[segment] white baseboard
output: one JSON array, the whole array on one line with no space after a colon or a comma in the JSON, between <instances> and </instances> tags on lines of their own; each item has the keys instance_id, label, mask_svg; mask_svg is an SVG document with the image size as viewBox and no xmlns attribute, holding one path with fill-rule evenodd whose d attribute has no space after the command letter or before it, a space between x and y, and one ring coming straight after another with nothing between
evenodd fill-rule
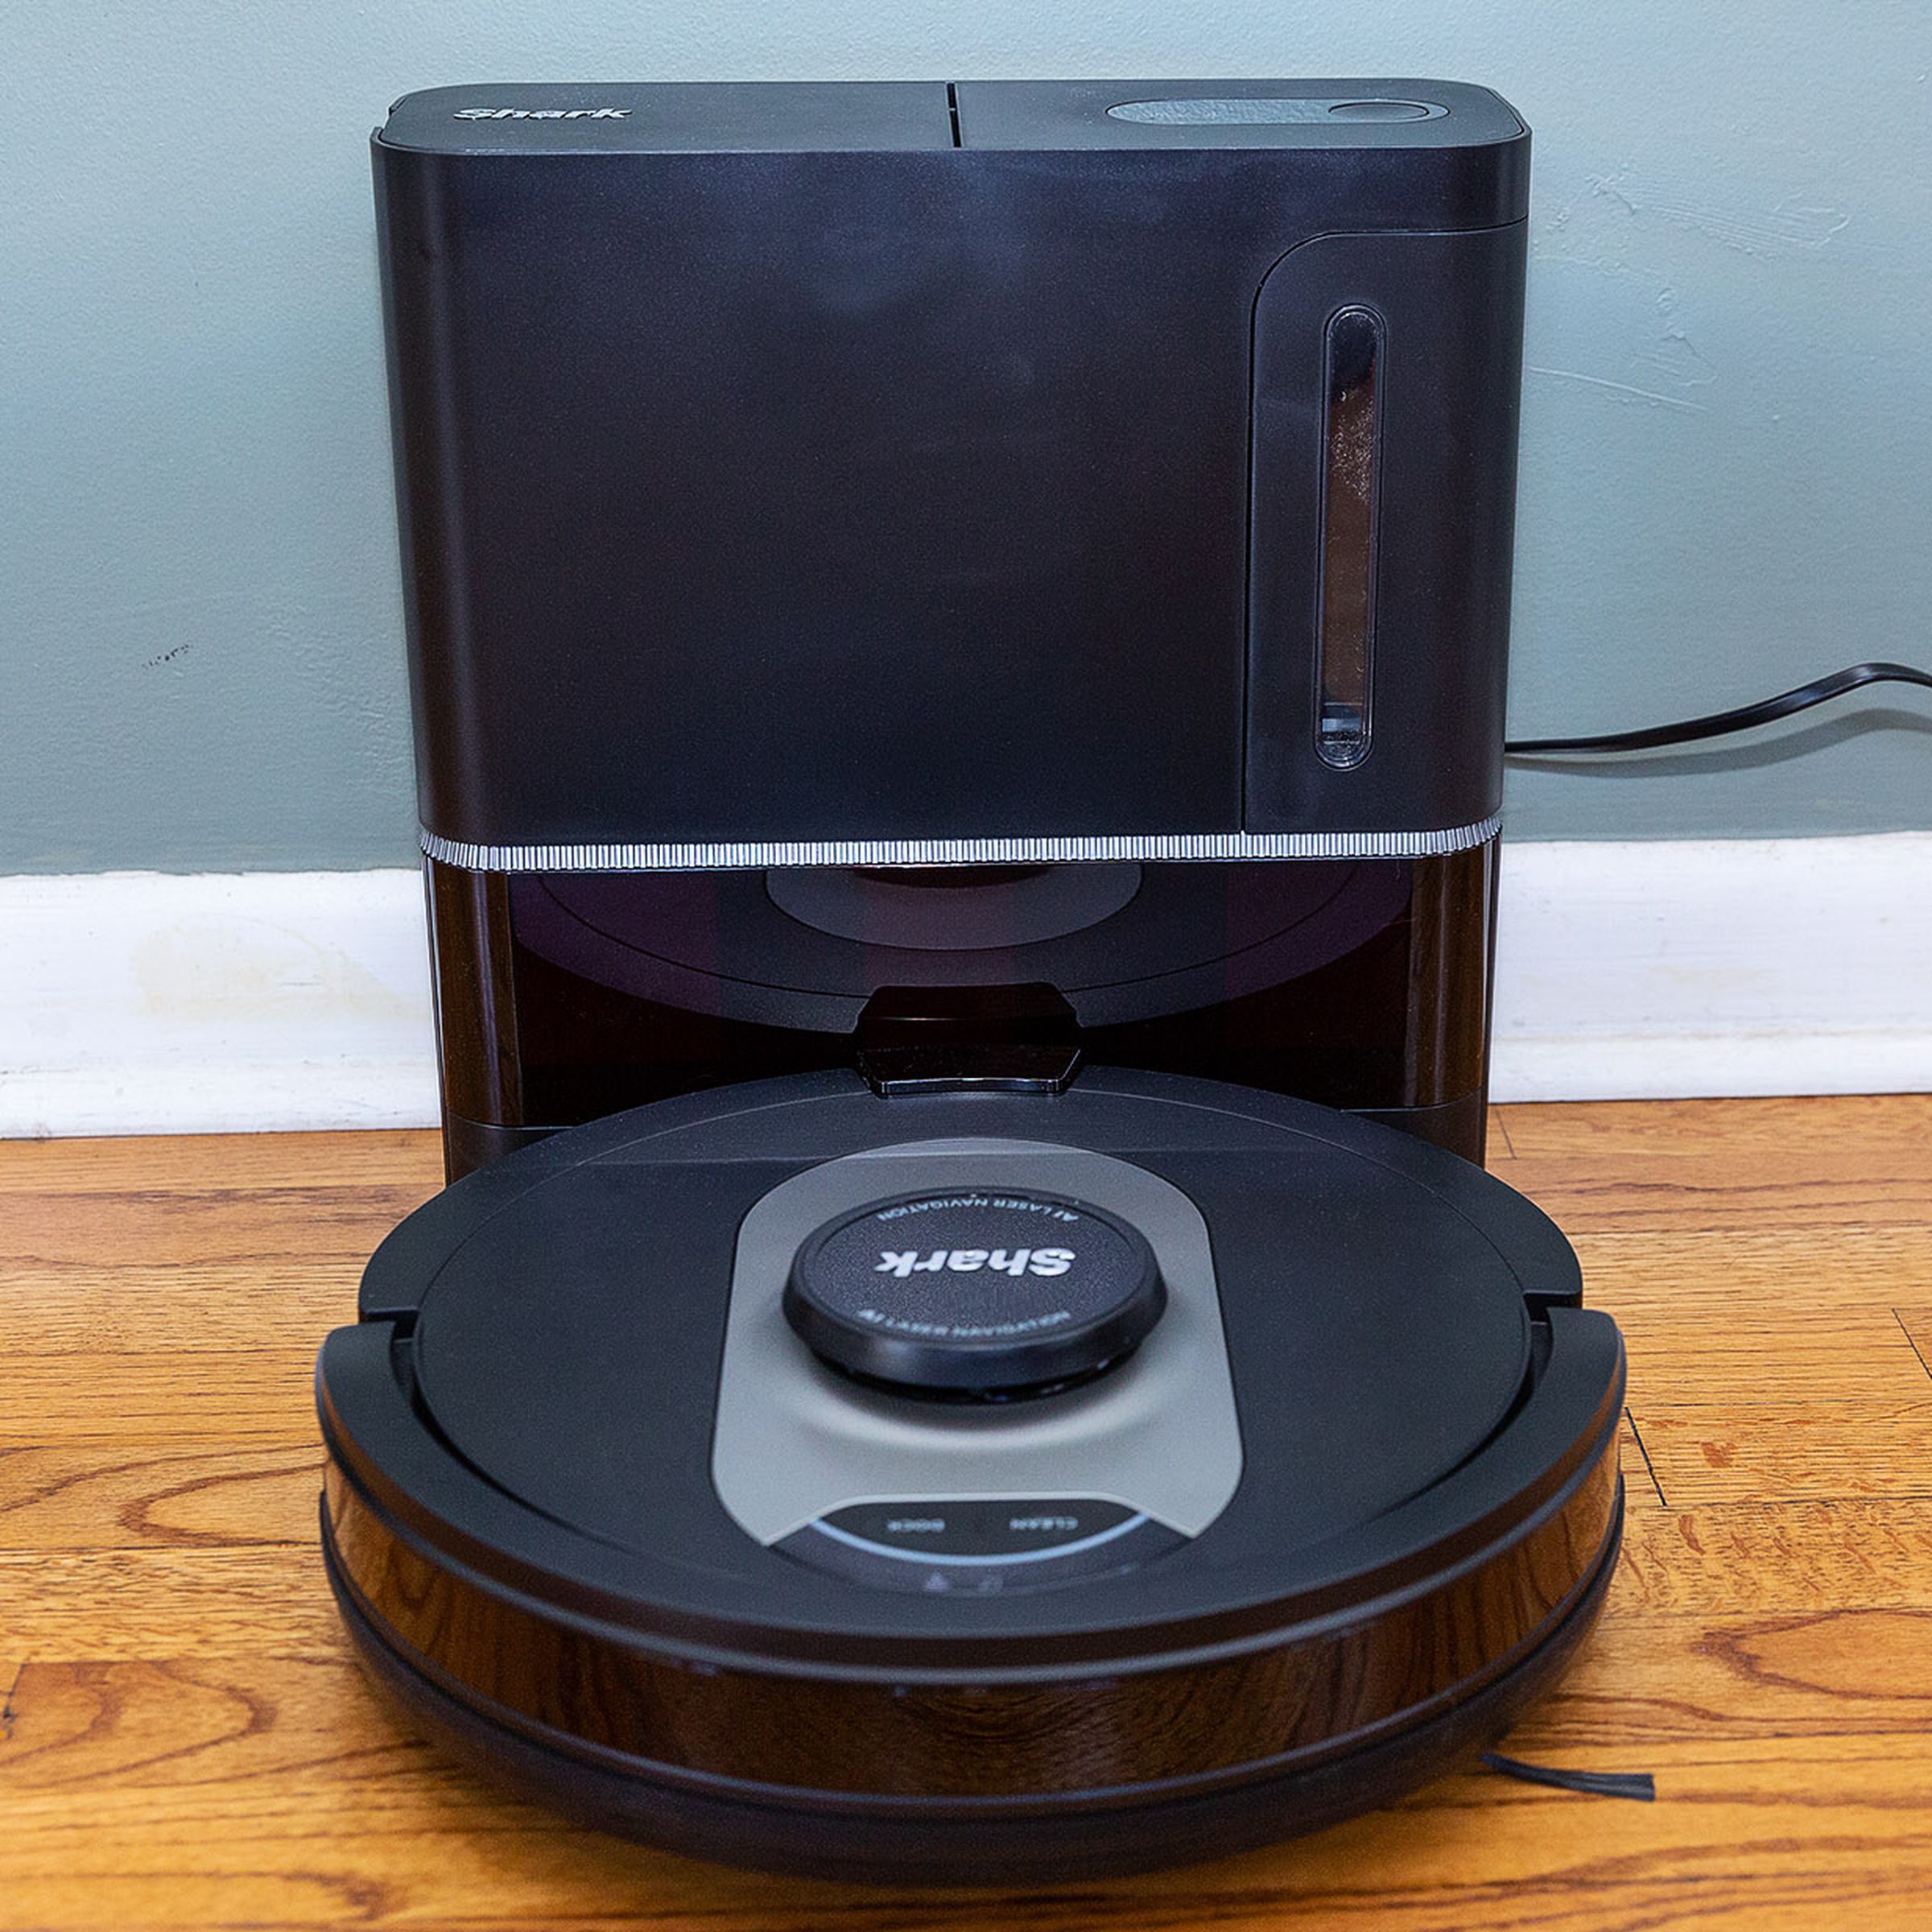
<instances>
[{"instance_id":1,"label":"white baseboard","mask_svg":"<svg viewBox=\"0 0 1932 1932\"><path fill-rule=\"evenodd\" d=\"M1498 1100L1899 1092L1932 1089L1932 834L1915 832L1807 840L1504 844L1491 1090Z\"/></svg>"},{"instance_id":2,"label":"white baseboard","mask_svg":"<svg viewBox=\"0 0 1932 1932\"><path fill-rule=\"evenodd\" d=\"M1493 1092L1502 1100L1932 1089L1932 833L1804 840L1506 844L1497 968ZM0 878L0 1135L31 1135L429 1125L437 1113L420 882L413 871L360 873L179 876L137 873Z\"/></svg>"},{"instance_id":3,"label":"white baseboard","mask_svg":"<svg viewBox=\"0 0 1932 1932\"><path fill-rule=\"evenodd\" d=\"M412 870L355 873L169 875L137 873L0 878L0 1134L16 1136L428 1125L438 1115L422 881Z\"/></svg>"}]
</instances>

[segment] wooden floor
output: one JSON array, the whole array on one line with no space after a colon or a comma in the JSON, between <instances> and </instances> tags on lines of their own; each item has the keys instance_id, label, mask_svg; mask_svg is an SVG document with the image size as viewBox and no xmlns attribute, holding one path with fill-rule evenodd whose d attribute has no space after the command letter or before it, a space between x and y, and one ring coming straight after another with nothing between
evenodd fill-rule
<instances>
[{"instance_id":1,"label":"wooden floor","mask_svg":"<svg viewBox=\"0 0 1932 1932\"><path fill-rule=\"evenodd\" d=\"M650 1927L739 1932L797 1928L1337 1927L1424 1931L1932 1927L1932 1097L1520 1108L1498 1113L1492 1165L1556 1215L1581 1252L1593 1299L1623 1322L1631 1350L1628 1545L1604 1620L1567 1684L1509 1742L1519 1757L1657 1775L1654 1805L1583 1798L1521 1785L1471 1767L1389 1812L1274 1851L1147 1879L1005 1897L883 1893L729 1873L576 1832L446 1771L372 1704L344 1651L314 1546L318 1456L308 1377L321 1335L351 1315L359 1265L380 1236L437 1183L431 1137L398 1133L0 1145L0 1927Z\"/></svg>"}]
</instances>

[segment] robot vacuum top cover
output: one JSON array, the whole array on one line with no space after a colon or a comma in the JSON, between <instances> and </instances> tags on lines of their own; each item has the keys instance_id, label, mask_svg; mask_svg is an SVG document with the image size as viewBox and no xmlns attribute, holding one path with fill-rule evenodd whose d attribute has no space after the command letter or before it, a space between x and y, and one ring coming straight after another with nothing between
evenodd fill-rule
<instances>
[{"instance_id":1,"label":"robot vacuum top cover","mask_svg":"<svg viewBox=\"0 0 1932 1932\"><path fill-rule=\"evenodd\" d=\"M322 1373L339 1460L369 1472L409 1514L441 1520L681 1652L798 1649L824 1663L907 1665L931 1639L982 1662L1038 1661L1043 1638L1116 1657L1237 1635L1258 1612L1277 1617L1465 1542L1574 1446L1542 1440L1537 1356L1557 1321L1563 1371L1614 1342L1609 1323L1579 1312L1575 1258L1539 1211L1475 1168L1392 1130L1271 1096L1171 1077L1092 1071L1065 1095L949 1094L880 1100L856 1076L804 1075L663 1103L557 1137L469 1179L406 1221L369 1265L361 1327L334 1337ZM1024 1502L1064 1517L1075 1501L1145 1515L1182 1543L1142 1564L1090 1567L1078 1589L1036 1590L1019 1564L963 1577L911 1560L917 1591L878 1593L791 1554L786 1538L845 1508L933 1501L954 1499ZM848 1344L890 1345L890 1304L964 1297L998 1325L997 1294L1046 1311L1044 1370L1003 1369L981 1403L818 1359L796 1326L799 1253L848 1229L893 1188L926 1209L849 1237L876 1245L874 1330ZM1104 1238L1138 1347L1102 1348L1096 1373L1070 1374L1051 1355L1081 1264L1034 1261L1017 1282L985 1257L1082 1249ZM797 1467L729 1467L731 1456L785 1455L782 1430L720 1442L720 1424L745 1405L769 1418L793 1409L855 1418L856 1461L819 1455L818 1510L801 1522L760 1516L754 1492L799 1493ZM933 1218L932 1203L1014 1199L1030 1188L1034 1222L1056 1195L1078 1239L972 1232L970 1205ZM790 1217L799 1239L755 1212L786 1184L810 1175L844 1183ZM1179 1422L1164 1455L1219 1459L1221 1470L1146 1470L1134 1435ZM1205 1231L1207 1307L1183 1307L1190 1232ZM1056 1451L1078 1472L1072 1489L1051 1478ZM1198 1371L1190 1334L1222 1356Z\"/></svg>"}]
</instances>

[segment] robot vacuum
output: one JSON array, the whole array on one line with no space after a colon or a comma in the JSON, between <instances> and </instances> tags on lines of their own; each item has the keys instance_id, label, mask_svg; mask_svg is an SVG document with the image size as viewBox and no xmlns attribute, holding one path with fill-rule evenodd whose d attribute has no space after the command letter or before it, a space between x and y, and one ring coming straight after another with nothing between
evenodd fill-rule
<instances>
[{"instance_id":1,"label":"robot vacuum","mask_svg":"<svg viewBox=\"0 0 1932 1932\"><path fill-rule=\"evenodd\" d=\"M1408 1134L1305 1102L1184 1075L1090 1067L1063 1092L939 1090L883 1099L856 1073L804 1073L663 1100L553 1136L468 1176L406 1220L369 1264L357 1323L328 1339L317 1373L328 1461L322 1527L330 1579L365 1663L422 1731L513 1786L604 1828L705 1857L786 1871L897 1881L1025 1882L1176 1864L1276 1839L1387 1802L1499 1734L1563 1666L1596 1616L1620 1542L1622 1344L1610 1319L1581 1308L1575 1259L1544 1215L1479 1168Z\"/></svg>"}]
</instances>

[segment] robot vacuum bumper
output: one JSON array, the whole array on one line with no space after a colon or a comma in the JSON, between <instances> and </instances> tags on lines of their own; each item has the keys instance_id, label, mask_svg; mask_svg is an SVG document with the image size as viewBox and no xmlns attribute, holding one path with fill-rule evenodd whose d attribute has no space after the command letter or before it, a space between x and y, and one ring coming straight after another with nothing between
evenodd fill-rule
<instances>
[{"instance_id":1,"label":"robot vacuum bumper","mask_svg":"<svg viewBox=\"0 0 1932 1932\"><path fill-rule=\"evenodd\" d=\"M1322 1828L1394 1800L1501 1737L1563 1672L1599 1615L1620 1544L1621 1485L1595 1564L1535 1636L1486 1678L1414 1707L1361 1736L1282 1752L1226 1774L1054 1794L1051 1798L945 1797L889 1798L705 1776L639 1757L599 1749L468 1690L378 1624L345 1577L325 1528L325 1559L338 1604L369 1678L410 1726L458 1761L515 1794L604 1831L707 1860L807 1876L921 1885L1032 1884L1125 1874L1222 1856ZM1088 1683L1085 1699L1099 1707L1114 1686Z\"/></svg>"}]
</instances>

